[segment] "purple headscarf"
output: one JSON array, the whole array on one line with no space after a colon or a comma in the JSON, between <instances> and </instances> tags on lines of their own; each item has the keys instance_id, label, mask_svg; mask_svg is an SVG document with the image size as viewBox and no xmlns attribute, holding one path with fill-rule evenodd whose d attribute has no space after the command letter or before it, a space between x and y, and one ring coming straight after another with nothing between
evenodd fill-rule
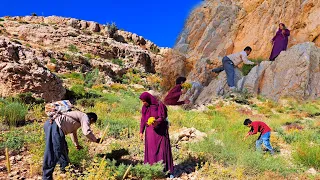
<instances>
[{"instance_id":1,"label":"purple headscarf","mask_svg":"<svg viewBox=\"0 0 320 180\"><path fill-rule=\"evenodd\" d=\"M140 97L141 100L145 101L150 105L158 105L159 103L157 99L158 98L156 98L149 93L147 92L145 92L141 94Z\"/></svg>"}]
</instances>

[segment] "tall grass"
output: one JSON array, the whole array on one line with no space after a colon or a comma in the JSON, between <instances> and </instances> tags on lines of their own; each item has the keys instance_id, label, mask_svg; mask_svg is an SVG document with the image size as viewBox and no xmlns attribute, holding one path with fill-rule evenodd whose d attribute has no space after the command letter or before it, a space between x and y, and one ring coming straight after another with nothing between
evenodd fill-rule
<instances>
[{"instance_id":1,"label":"tall grass","mask_svg":"<svg viewBox=\"0 0 320 180\"><path fill-rule=\"evenodd\" d=\"M28 111L28 106L20 102L16 101L11 101L13 102L5 102L3 106L1 107L0 112L1 117L3 122L10 126L14 126L23 125L25 122L25 117Z\"/></svg>"}]
</instances>

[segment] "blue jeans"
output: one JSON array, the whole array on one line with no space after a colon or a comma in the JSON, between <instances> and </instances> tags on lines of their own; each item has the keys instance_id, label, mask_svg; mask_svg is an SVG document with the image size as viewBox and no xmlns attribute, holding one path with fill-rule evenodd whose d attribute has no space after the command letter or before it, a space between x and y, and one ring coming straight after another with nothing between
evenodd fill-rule
<instances>
[{"instance_id":1,"label":"blue jeans","mask_svg":"<svg viewBox=\"0 0 320 180\"><path fill-rule=\"evenodd\" d=\"M70 161L68 157L68 148L64 133L63 132L57 125L55 121L54 120L52 124L50 124L49 120L44 124L45 138L46 144L43 163L43 180L51 180L53 179L53 175L54 169L57 163L59 162L61 169L61 170L65 170L65 168L69 163Z\"/></svg>"},{"instance_id":2,"label":"blue jeans","mask_svg":"<svg viewBox=\"0 0 320 180\"><path fill-rule=\"evenodd\" d=\"M227 77L227 82L229 87L235 87L235 83L234 81L235 77L234 64L226 55L222 60L223 68L225 70Z\"/></svg>"},{"instance_id":3,"label":"blue jeans","mask_svg":"<svg viewBox=\"0 0 320 180\"><path fill-rule=\"evenodd\" d=\"M260 136L258 140L256 142L256 147L257 151L261 151L261 148L262 142L266 148L273 154L273 149L270 143L270 132L268 132Z\"/></svg>"}]
</instances>

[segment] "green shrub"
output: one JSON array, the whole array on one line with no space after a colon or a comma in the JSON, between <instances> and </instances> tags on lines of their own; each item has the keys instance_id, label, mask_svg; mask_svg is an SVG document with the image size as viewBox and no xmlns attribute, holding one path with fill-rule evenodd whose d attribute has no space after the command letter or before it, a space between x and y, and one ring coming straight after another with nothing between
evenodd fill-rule
<instances>
[{"instance_id":1,"label":"green shrub","mask_svg":"<svg viewBox=\"0 0 320 180\"><path fill-rule=\"evenodd\" d=\"M31 16L37 16L37 14L35 13L31 13Z\"/></svg>"},{"instance_id":2,"label":"green shrub","mask_svg":"<svg viewBox=\"0 0 320 180\"><path fill-rule=\"evenodd\" d=\"M56 62L58 61L54 58L50 58L50 62L54 64L58 63Z\"/></svg>"},{"instance_id":3,"label":"green shrub","mask_svg":"<svg viewBox=\"0 0 320 180\"><path fill-rule=\"evenodd\" d=\"M93 71L88 72L85 76L84 80L85 82L85 86L89 87L91 88L96 82L99 77L99 71L98 69L94 69Z\"/></svg>"},{"instance_id":4,"label":"green shrub","mask_svg":"<svg viewBox=\"0 0 320 180\"><path fill-rule=\"evenodd\" d=\"M90 54L91 53L87 53L83 55L88 59L89 59L89 60L94 58L94 55Z\"/></svg>"},{"instance_id":5,"label":"green shrub","mask_svg":"<svg viewBox=\"0 0 320 180\"><path fill-rule=\"evenodd\" d=\"M131 172L132 176L138 178L138 179L142 179L146 180L153 179L163 178L165 177L165 173L163 171L163 165L160 161L159 163L153 164L152 166L148 164L138 164L132 168Z\"/></svg>"},{"instance_id":6,"label":"green shrub","mask_svg":"<svg viewBox=\"0 0 320 180\"><path fill-rule=\"evenodd\" d=\"M26 44L26 47L31 48L33 47L29 44Z\"/></svg>"},{"instance_id":7,"label":"green shrub","mask_svg":"<svg viewBox=\"0 0 320 180\"><path fill-rule=\"evenodd\" d=\"M65 53L63 59L67 61L71 61L75 58L73 56L67 53Z\"/></svg>"},{"instance_id":8,"label":"green shrub","mask_svg":"<svg viewBox=\"0 0 320 180\"><path fill-rule=\"evenodd\" d=\"M0 18L0 21L6 21L4 19Z\"/></svg>"},{"instance_id":9,"label":"green shrub","mask_svg":"<svg viewBox=\"0 0 320 180\"><path fill-rule=\"evenodd\" d=\"M72 79L74 79L83 80L84 78L82 74L76 72L72 72L70 73L66 73L60 76L63 78Z\"/></svg>"},{"instance_id":10,"label":"green shrub","mask_svg":"<svg viewBox=\"0 0 320 180\"><path fill-rule=\"evenodd\" d=\"M254 63L254 65L244 64L243 65L241 69L242 72L244 76L248 75L252 68L256 66ZM261 58L257 58L259 59L249 59L253 62L258 62L259 63L263 61L263 59Z\"/></svg>"},{"instance_id":11,"label":"green shrub","mask_svg":"<svg viewBox=\"0 0 320 180\"><path fill-rule=\"evenodd\" d=\"M151 52L155 54L157 54L161 51L160 50L157 46L151 46L150 49Z\"/></svg>"},{"instance_id":12,"label":"green shrub","mask_svg":"<svg viewBox=\"0 0 320 180\"><path fill-rule=\"evenodd\" d=\"M72 45L69 45L68 49L70 52L77 53L78 51L77 47L75 45L71 44Z\"/></svg>"},{"instance_id":13,"label":"green shrub","mask_svg":"<svg viewBox=\"0 0 320 180\"><path fill-rule=\"evenodd\" d=\"M34 98L32 95L34 94L31 92L25 92L27 93L22 93L17 95L17 99L23 103L26 104L41 104L45 102L44 99L40 98Z\"/></svg>"},{"instance_id":14,"label":"green shrub","mask_svg":"<svg viewBox=\"0 0 320 180\"><path fill-rule=\"evenodd\" d=\"M97 99L93 98L88 98L90 99L81 99L77 100L76 104L77 102L77 104L82 106L85 107L94 107L95 103L96 103Z\"/></svg>"},{"instance_id":15,"label":"green shrub","mask_svg":"<svg viewBox=\"0 0 320 180\"><path fill-rule=\"evenodd\" d=\"M114 22L110 24L108 22L106 25L108 29L108 33L111 38L113 38L115 34L118 30L118 27L117 26Z\"/></svg>"},{"instance_id":16,"label":"green shrub","mask_svg":"<svg viewBox=\"0 0 320 180\"><path fill-rule=\"evenodd\" d=\"M82 85L75 85L71 87L70 90L74 93L74 97L77 99L80 99L85 97L86 93L85 87Z\"/></svg>"},{"instance_id":17,"label":"green shrub","mask_svg":"<svg viewBox=\"0 0 320 180\"><path fill-rule=\"evenodd\" d=\"M28 111L28 107L24 104L20 102L16 101L12 101L14 102L6 102L0 110L1 116L3 120L7 125L12 126L16 126L25 124L25 117Z\"/></svg>"},{"instance_id":18,"label":"green shrub","mask_svg":"<svg viewBox=\"0 0 320 180\"><path fill-rule=\"evenodd\" d=\"M115 64L120 65L118 66L123 66L123 60L121 59L112 59L112 63Z\"/></svg>"},{"instance_id":19,"label":"green shrub","mask_svg":"<svg viewBox=\"0 0 320 180\"><path fill-rule=\"evenodd\" d=\"M84 145L82 138L81 140L79 136L79 142L83 148L84 149L79 150L78 151L72 142L70 138L66 138L67 144L68 144L69 152L68 157L69 155L70 161L73 165L80 166L82 161L84 160L88 160L90 158L89 155L89 151L88 147Z\"/></svg>"},{"instance_id":20,"label":"green shrub","mask_svg":"<svg viewBox=\"0 0 320 180\"><path fill-rule=\"evenodd\" d=\"M20 133L15 131L14 133L10 132L7 134L6 134L4 138L7 139L3 142L0 142L0 149L3 149L7 147L10 150L19 150L23 147L24 143L24 138L19 135Z\"/></svg>"}]
</instances>

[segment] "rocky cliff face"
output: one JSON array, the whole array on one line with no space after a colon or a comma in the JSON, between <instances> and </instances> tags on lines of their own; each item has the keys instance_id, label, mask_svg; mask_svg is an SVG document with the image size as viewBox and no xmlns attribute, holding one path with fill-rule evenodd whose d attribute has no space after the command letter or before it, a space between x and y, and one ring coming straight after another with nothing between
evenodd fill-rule
<instances>
[{"instance_id":1,"label":"rocky cliff face","mask_svg":"<svg viewBox=\"0 0 320 180\"><path fill-rule=\"evenodd\" d=\"M279 55L276 61L272 62L268 61L264 61L259 65L255 66L248 75L243 77L240 71L236 69L235 81L237 82L237 88L241 91L247 91L253 94L263 96L276 101L284 97L288 97L300 100L309 100L320 98L320 48L316 47L314 43L308 43L298 44L283 52ZM228 90L225 72L222 72L218 77L211 81L209 85L204 88L197 101L198 104L204 104L211 101L213 96L224 95Z\"/></svg>"},{"instance_id":2,"label":"rocky cliff face","mask_svg":"<svg viewBox=\"0 0 320 180\"><path fill-rule=\"evenodd\" d=\"M10 96L21 93L30 92L34 93L35 95L44 99L47 101L52 101L59 100L64 97L66 91L62 84L62 81L55 75L50 72L47 68L42 65L43 58L37 57L36 55L36 51L26 48L14 42L11 42L8 38L0 37L0 96Z\"/></svg>"},{"instance_id":3,"label":"rocky cliff face","mask_svg":"<svg viewBox=\"0 0 320 180\"><path fill-rule=\"evenodd\" d=\"M140 72L155 73L163 56L168 50L159 47L153 43L136 34L120 30L114 25L102 25L95 22L89 22L72 18L65 18L53 16L46 17L34 16L28 16L24 17L6 17L0 18L0 42L2 42L0 54L1 72L2 73L0 82L2 89L1 95L5 96L28 91L34 92L36 96L42 97L49 101L61 99L65 91L61 84L59 78L54 76L51 72L58 73L78 72L85 73L97 68L105 79L104 83L109 84L119 80L128 70L134 68ZM45 94L52 93L49 87L56 87L57 94L50 98Z\"/></svg>"},{"instance_id":4,"label":"rocky cliff face","mask_svg":"<svg viewBox=\"0 0 320 180\"><path fill-rule=\"evenodd\" d=\"M318 0L229 0L206 0L197 8L193 11L188 19L175 47L176 50L185 55L187 63L193 63L193 67L189 74L189 79L193 80L198 79L207 86L211 81L213 76L208 75L208 70L220 63L220 59L225 55L243 50L247 46L251 46L253 51L249 58L268 58L272 48L270 41L274 35L280 22L284 22L291 31L291 35L289 39L289 47L304 42L314 42L316 46L320 47L320 4Z\"/></svg>"}]
</instances>

